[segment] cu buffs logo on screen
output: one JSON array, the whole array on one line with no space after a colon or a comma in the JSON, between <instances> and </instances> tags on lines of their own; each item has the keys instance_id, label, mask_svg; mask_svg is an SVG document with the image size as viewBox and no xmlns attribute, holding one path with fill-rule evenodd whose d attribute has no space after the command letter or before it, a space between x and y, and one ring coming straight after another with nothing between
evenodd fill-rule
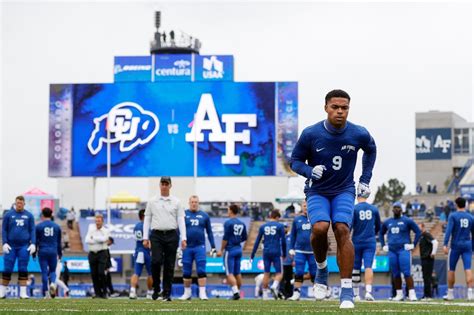
<instances>
[{"instance_id":1,"label":"cu buffs logo on screen","mask_svg":"<svg viewBox=\"0 0 474 315\"><path fill-rule=\"evenodd\" d=\"M125 152L130 151L139 145L143 145L151 141L158 132L160 126L158 118L154 113L143 109L140 105L132 102L123 102L113 107L108 113L93 119L94 128L88 142L88 148L91 154L95 155L100 152L104 144L110 141L111 144L115 143L119 143L119 148L121 152ZM107 127L110 132L110 140L107 139Z\"/></svg>"}]
</instances>

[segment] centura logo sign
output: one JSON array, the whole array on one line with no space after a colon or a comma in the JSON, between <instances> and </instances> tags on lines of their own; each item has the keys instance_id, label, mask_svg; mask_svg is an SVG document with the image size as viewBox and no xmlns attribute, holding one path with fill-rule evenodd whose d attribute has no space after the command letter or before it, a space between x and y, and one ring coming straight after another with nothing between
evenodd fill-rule
<instances>
[{"instance_id":1,"label":"centura logo sign","mask_svg":"<svg viewBox=\"0 0 474 315\"><path fill-rule=\"evenodd\" d=\"M190 76L191 74L191 62L187 60L181 59L176 61L173 64L174 67L168 68L157 68L155 72L156 76Z\"/></svg>"},{"instance_id":2,"label":"centura logo sign","mask_svg":"<svg viewBox=\"0 0 474 315\"><path fill-rule=\"evenodd\" d=\"M221 158L221 164L240 164L240 157L235 154L235 147L236 143L250 144L251 139L250 130L246 129L241 132L236 132L235 127L237 123L246 123L250 127L257 127L257 119L256 114L223 114L220 120L217 114L212 95L205 93L201 97L195 117L195 119L192 124L192 128L190 132L186 133L185 138L186 142L204 142L204 135L203 130L210 130L209 135L209 142L225 142L225 153ZM221 127L221 122L225 123L225 133Z\"/></svg>"},{"instance_id":3,"label":"centura logo sign","mask_svg":"<svg viewBox=\"0 0 474 315\"><path fill-rule=\"evenodd\" d=\"M222 79L224 74L224 65L222 61L218 60L216 56L212 56L209 58L204 58L203 61L203 78L208 79Z\"/></svg>"},{"instance_id":4,"label":"centura logo sign","mask_svg":"<svg viewBox=\"0 0 474 315\"><path fill-rule=\"evenodd\" d=\"M119 143L119 150L122 152L130 151L139 145L143 145L151 141L158 132L160 126L158 118L154 113L143 109L140 105L132 102L124 102L114 106L108 113L93 119L94 127L88 142L88 148L91 154L95 155L101 151L104 143ZM110 139L107 138L107 127L110 132Z\"/></svg>"}]
</instances>

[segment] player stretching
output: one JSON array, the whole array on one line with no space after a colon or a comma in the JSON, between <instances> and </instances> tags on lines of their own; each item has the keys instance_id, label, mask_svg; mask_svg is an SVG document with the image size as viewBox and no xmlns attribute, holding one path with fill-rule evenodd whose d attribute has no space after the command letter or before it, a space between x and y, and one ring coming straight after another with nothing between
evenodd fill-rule
<instances>
[{"instance_id":1,"label":"player stretching","mask_svg":"<svg viewBox=\"0 0 474 315\"><path fill-rule=\"evenodd\" d=\"M18 260L18 276L20 287L20 299L28 299L27 290L28 272L27 268L29 260L29 256L34 254L36 250L36 239L34 219L33 215L24 209L25 201L24 196L18 196L15 200L16 209L8 211L3 217L2 230L2 236L4 260L4 268L2 285L0 285L0 298L6 298L6 288L9 284L16 260Z\"/></svg>"},{"instance_id":2,"label":"player stretching","mask_svg":"<svg viewBox=\"0 0 474 315\"><path fill-rule=\"evenodd\" d=\"M287 248L284 225L278 222L281 216L279 210L275 209L271 211L270 217L270 221L260 226L258 234L251 255L251 260L253 260L261 240L263 236L263 256L264 266L263 289L263 299L269 299L268 293L269 293L270 270L272 265L275 267L275 275L273 283L270 290L275 300L283 297L279 292L279 285L282 278L282 259L285 259L286 247Z\"/></svg>"},{"instance_id":3,"label":"player stretching","mask_svg":"<svg viewBox=\"0 0 474 315\"><path fill-rule=\"evenodd\" d=\"M183 253L182 261L183 265L183 271L184 293L180 298L180 300L189 300L192 296L191 288L192 278L191 279L193 262L195 260L198 279L199 291L199 298L202 300L208 300L206 289L207 276L206 271L206 254L205 233L207 233L208 239L211 246L210 256L215 256L216 252L210 219L207 213L199 209L199 197L194 195L189 198L189 209L185 211L185 218L187 238L187 246Z\"/></svg>"},{"instance_id":4,"label":"player stretching","mask_svg":"<svg viewBox=\"0 0 474 315\"><path fill-rule=\"evenodd\" d=\"M445 300L453 300L454 296L453 289L455 281L455 273L456 265L460 257L462 257L465 272L467 289L467 296L468 300L473 300L473 283L471 267L473 244L471 236L472 234L474 238L474 224L472 215L466 212L466 199L459 197L455 201L457 211L450 214L448 219L448 223L444 239L444 245L443 249L448 258L449 269L448 274L448 293L444 297ZM449 249L448 244L451 237L451 246Z\"/></svg>"},{"instance_id":5,"label":"player stretching","mask_svg":"<svg viewBox=\"0 0 474 315\"><path fill-rule=\"evenodd\" d=\"M328 231L331 224L336 238L337 246L337 260L340 272L341 282L340 308L354 308L352 281L352 272L354 261L354 248L351 240L350 233L354 207L355 191L353 176L357 160L357 153L361 148L364 152L362 163L362 172L357 189L358 194L367 198L370 194L369 185L376 156L376 146L374 140L366 129L347 121L350 104L350 96L344 90L333 90L325 96L325 109L328 118L304 129L292 153L291 168L297 173L306 178L305 192L307 197L309 218L312 226L311 242L317 265L314 289L315 299L320 300L326 298L328 287L327 253L328 249Z\"/></svg>"},{"instance_id":6,"label":"player stretching","mask_svg":"<svg viewBox=\"0 0 474 315\"><path fill-rule=\"evenodd\" d=\"M311 281L314 282L317 267L310 241L311 227L307 214L307 204L304 200L301 205L301 214L294 218L291 230L291 237L289 254L294 257L295 265L295 275L294 290L293 295L288 299L295 301L300 300L301 288L304 278L306 262L308 265L308 269L311 276Z\"/></svg>"},{"instance_id":7,"label":"player stretching","mask_svg":"<svg viewBox=\"0 0 474 315\"><path fill-rule=\"evenodd\" d=\"M393 203L393 210L394 217L386 220L381 227L380 236L380 240L383 250L388 253L391 272L394 279L396 294L392 301L400 301L404 299L402 288L402 284L401 273L403 273L406 284L409 290L409 301L416 301L417 299L414 287L414 282L411 273L411 252L417 244L421 236L421 231L418 226L414 221L407 217L402 216L402 206L400 202ZM411 243L410 231L415 232L415 238L413 243ZM385 245L385 234L388 233L387 240L388 245Z\"/></svg>"},{"instance_id":8,"label":"player stretching","mask_svg":"<svg viewBox=\"0 0 474 315\"><path fill-rule=\"evenodd\" d=\"M358 203L355 207L353 219L353 228L352 241L354 245L355 253L355 258L352 278L354 283L354 292L356 300L360 299L359 294L359 285L361 281L361 272L362 260L364 261L365 275L365 300L370 301L374 300L372 293L373 274L372 265L374 260L376 249L376 236L380 230L380 216L377 207L367 203L367 199L361 196L357 196Z\"/></svg>"},{"instance_id":9,"label":"player stretching","mask_svg":"<svg viewBox=\"0 0 474 315\"><path fill-rule=\"evenodd\" d=\"M39 261L42 277L42 289L45 299L49 297L54 298L56 295L56 284L57 278L56 269L58 262L58 257L60 260L62 255L61 240L61 236L62 234L60 226L51 220L52 216L52 211L49 207L42 210L42 215L43 221L36 226L36 237ZM48 290L48 276L50 278L49 293Z\"/></svg>"}]
</instances>

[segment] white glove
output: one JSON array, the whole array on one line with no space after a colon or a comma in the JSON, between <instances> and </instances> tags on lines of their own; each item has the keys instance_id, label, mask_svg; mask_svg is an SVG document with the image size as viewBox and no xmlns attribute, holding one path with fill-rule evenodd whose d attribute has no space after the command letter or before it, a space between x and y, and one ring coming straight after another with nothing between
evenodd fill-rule
<instances>
[{"instance_id":1,"label":"white glove","mask_svg":"<svg viewBox=\"0 0 474 315\"><path fill-rule=\"evenodd\" d=\"M413 250L414 248L414 244L404 244L404 249L408 251Z\"/></svg>"},{"instance_id":2,"label":"white glove","mask_svg":"<svg viewBox=\"0 0 474 315\"><path fill-rule=\"evenodd\" d=\"M295 256L295 250L294 249L290 249L288 252L290 256Z\"/></svg>"},{"instance_id":3,"label":"white glove","mask_svg":"<svg viewBox=\"0 0 474 315\"><path fill-rule=\"evenodd\" d=\"M249 263L252 267L253 263L253 258L250 258L249 261Z\"/></svg>"},{"instance_id":4,"label":"white glove","mask_svg":"<svg viewBox=\"0 0 474 315\"><path fill-rule=\"evenodd\" d=\"M177 259L181 259L183 256L183 252L181 248L182 247L178 247L177 252Z\"/></svg>"},{"instance_id":5,"label":"white glove","mask_svg":"<svg viewBox=\"0 0 474 315\"><path fill-rule=\"evenodd\" d=\"M11 250L11 248L9 244L5 243L3 246L3 251L5 254L9 254L9 253Z\"/></svg>"},{"instance_id":6,"label":"white glove","mask_svg":"<svg viewBox=\"0 0 474 315\"><path fill-rule=\"evenodd\" d=\"M213 247L210 251L209 255L210 253L210 257L211 255L214 259L215 258L217 254L217 250L214 248Z\"/></svg>"},{"instance_id":7,"label":"white glove","mask_svg":"<svg viewBox=\"0 0 474 315\"><path fill-rule=\"evenodd\" d=\"M388 252L389 250L389 249L388 245L384 245L382 248L382 249L384 252Z\"/></svg>"},{"instance_id":8,"label":"white glove","mask_svg":"<svg viewBox=\"0 0 474 315\"><path fill-rule=\"evenodd\" d=\"M36 246L34 244L30 244L28 248L27 249L31 256L32 255L36 252Z\"/></svg>"},{"instance_id":9,"label":"white glove","mask_svg":"<svg viewBox=\"0 0 474 315\"><path fill-rule=\"evenodd\" d=\"M312 170L312 179L317 180L318 180L322 177L323 173L326 169L327 168L323 165L316 165Z\"/></svg>"},{"instance_id":10,"label":"white glove","mask_svg":"<svg viewBox=\"0 0 474 315\"><path fill-rule=\"evenodd\" d=\"M364 197L362 198L367 198L369 197L371 192L368 184L366 184L361 182L358 184L357 191L357 196Z\"/></svg>"}]
</instances>

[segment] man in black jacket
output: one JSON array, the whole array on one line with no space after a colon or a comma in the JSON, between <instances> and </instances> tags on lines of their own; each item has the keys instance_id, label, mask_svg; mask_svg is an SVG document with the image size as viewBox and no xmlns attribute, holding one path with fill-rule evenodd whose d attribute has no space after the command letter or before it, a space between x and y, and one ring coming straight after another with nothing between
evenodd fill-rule
<instances>
[{"instance_id":1,"label":"man in black jacket","mask_svg":"<svg viewBox=\"0 0 474 315\"><path fill-rule=\"evenodd\" d=\"M435 256L438 246L438 241L427 231L424 223L420 223L419 226L422 232L420 240L420 256L421 260L422 270L424 285L424 294L423 299L432 299L432 290L431 286L432 278L432 274L434 266Z\"/></svg>"}]
</instances>

